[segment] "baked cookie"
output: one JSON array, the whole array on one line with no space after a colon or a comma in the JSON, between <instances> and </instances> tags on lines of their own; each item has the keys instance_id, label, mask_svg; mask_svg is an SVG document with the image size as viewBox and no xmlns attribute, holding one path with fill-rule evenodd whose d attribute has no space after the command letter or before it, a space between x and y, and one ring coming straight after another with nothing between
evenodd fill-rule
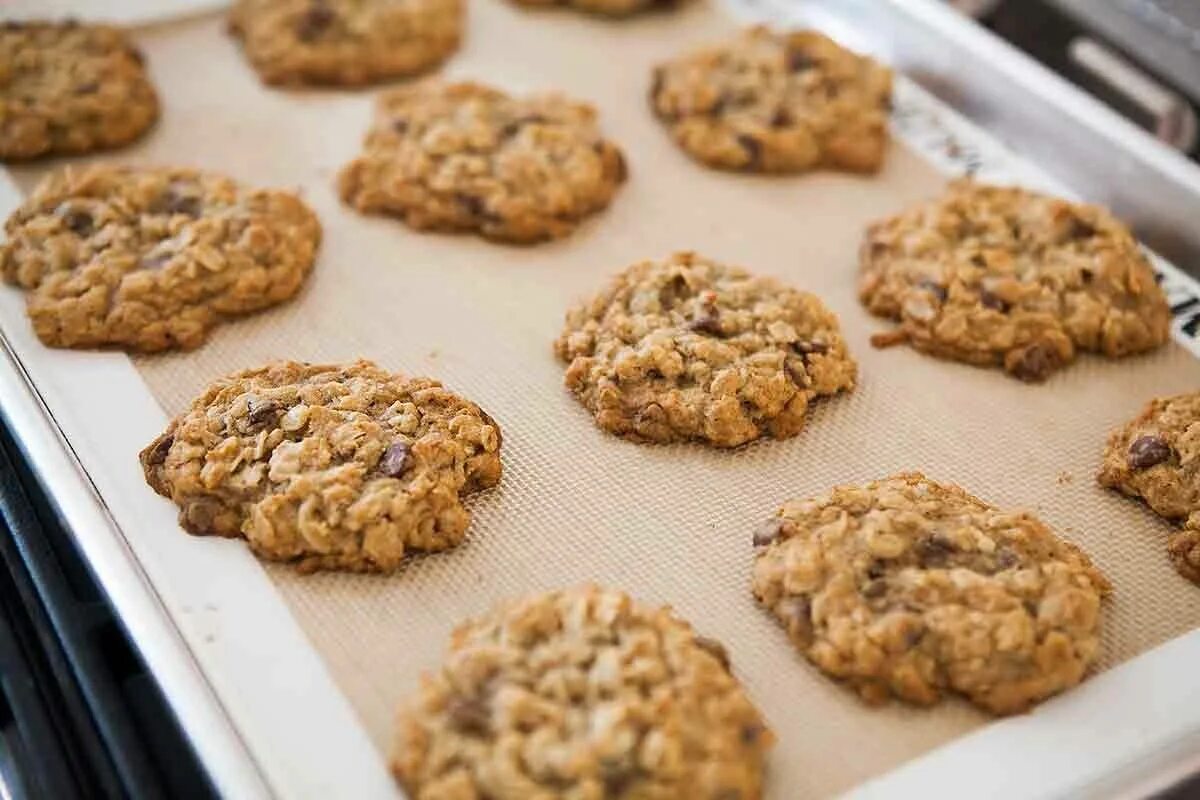
<instances>
[{"instance_id":1,"label":"baked cookie","mask_svg":"<svg viewBox=\"0 0 1200 800\"><path fill-rule=\"evenodd\" d=\"M567 365L565 384L595 416L600 428L636 441L665 442L700 440L719 447L735 447L763 436L790 438L800 431L809 403L816 398L853 389L857 369L841 335L837 319L816 296L790 288L778 282L686 252L662 260L637 263L614 278L605 289L567 314L565 328L555 343L556 356Z\"/></svg>"},{"instance_id":2,"label":"baked cookie","mask_svg":"<svg viewBox=\"0 0 1200 800\"><path fill-rule=\"evenodd\" d=\"M51 155L78 154L125 145L142 135L159 117L159 101L144 67L143 58L125 34L117 28L71 22L6 22L0 24L0 160L15 161Z\"/></svg>"},{"instance_id":3,"label":"baked cookie","mask_svg":"<svg viewBox=\"0 0 1200 800\"><path fill-rule=\"evenodd\" d=\"M753 538L759 550L753 573L753 594L782 622L796 646L825 673L854 687L865 701L878 704L891 695L915 704L932 705L950 691L995 714L1014 714L1081 681L1099 650L1100 599L1111 590L1107 581L1078 548L1063 541L1031 514L1000 511L952 485L939 484L910 472L862 486L842 486L817 499L788 502Z\"/></svg>"},{"instance_id":4,"label":"baked cookie","mask_svg":"<svg viewBox=\"0 0 1200 800\"><path fill-rule=\"evenodd\" d=\"M1079 350L1120 357L1159 347L1169 339L1170 310L1149 263L1129 230L1103 208L1069 202L1017 188L988 186L961 179L951 183L944 196L869 226L861 251L860 299L873 314L897 321L899 328L872 338L877 347L904 342L930 354L982 366L1000 366L1019 379L1038 382L1072 361Z\"/></svg>"},{"instance_id":5,"label":"baked cookie","mask_svg":"<svg viewBox=\"0 0 1200 800\"><path fill-rule=\"evenodd\" d=\"M266 559L295 562L302 571L332 568L365 571L394 571L409 550L439 551L461 542L470 517L462 504L462 495L497 485L501 474L499 426L476 405L446 390L437 381L388 373L365 360L341 366L278 362L218 379L139 454L148 484L180 507L180 525L191 534L245 538L253 552Z\"/></svg>"},{"instance_id":6,"label":"baked cookie","mask_svg":"<svg viewBox=\"0 0 1200 800\"><path fill-rule=\"evenodd\" d=\"M229 15L229 30L241 43L246 55L265 83L275 85L326 85L354 87L416 74L436 66L459 47L465 15L465 0L237 0Z\"/></svg>"},{"instance_id":7,"label":"baked cookie","mask_svg":"<svg viewBox=\"0 0 1200 800\"><path fill-rule=\"evenodd\" d=\"M143 352L196 347L204 341L210 328L222 319L280 303L296 293L312 267L322 230L313 212L292 193L246 188L223 176L184 168L137 168L97 165L79 169L67 169L48 176L6 222L7 241L0 245L0 272L6 281L29 291L27 309L37 335L47 346L80 348L112 346Z\"/></svg>"},{"instance_id":8,"label":"baked cookie","mask_svg":"<svg viewBox=\"0 0 1200 800\"><path fill-rule=\"evenodd\" d=\"M732 42L692 52L654 69L650 103L677 143L692 157L712 167L768 173L796 172L824 166L857 172L875 172L880 168L888 140L887 121L892 82L890 70L867 57L849 51L819 32L806 30L778 34L758 25L744 32Z\"/></svg>"},{"instance_id":9,"label":"baked cookie","mask_svg":"<svg viewBox=\"0 0 1200 800\"><path fill-rule=\"evenodd\" d=\"M612 17L621 17L652 9L674 8L689 0L513 0L516 4L529 7L567 7L589 13Z\"/></svg>"},{"instance_id":10,"label":"baked cookie","mask_svg":"<svg viewBox=\"0 0 1200 800\"><path fill-rule=\"evenodd\" d=\"M374 124L366 139L363 154L342 169L338 186L344 201L363 213L395 215L417 230L475 231L492 240L527 243L568 235L585 217L606 207L627 174L621 150L598 134L595 109L555 94L515 99L496 89L473 83L428 83L392 91L379 98Z\"/></svg>"},{"instance_id":11,"label":"baked cookie","mask_svg":"<svg viewBox=\"0 0 1200 800\"><path fill-rule=\"evenodd\" d=\"M760 797L765 757L775 739L731 672L729 658L720 643L700 636L668 608L643 607L621 592L587 586L528 597L502 606L485 616L465 623L454 632L444 667L424 677L418 694L401 711L392 764L395 775L414 800L442 798L713 798L751 800Z\"/></svg>"},{"instance_id":12,"label":"baked cookie","mask_svg":"<svg viewBox=\"0 0 1200 800\"><path fill-rule=\"evenodd\" d=\"M1173 536L1168 551L1176 568L1189 579L1200 582L1200 479L1200 391L1186 394L1152 400L1137 417L1110 435L1097 478L1100 484L1144 500L1157 514L1169 520L1183 522L1191 517L1194 523Z\"/></svg>"}]
</instances>

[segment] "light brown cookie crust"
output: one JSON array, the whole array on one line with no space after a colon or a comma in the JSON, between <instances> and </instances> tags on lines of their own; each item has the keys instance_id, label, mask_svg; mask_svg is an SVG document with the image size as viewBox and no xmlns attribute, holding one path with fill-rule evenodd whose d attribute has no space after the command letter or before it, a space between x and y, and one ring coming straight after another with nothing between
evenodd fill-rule
<instances>
[{"instance_id":1,"label":"light brown cookie crust","mask_svg":"<svg viewBox=\"0 0 1200 800\"><path fill-rule=\"evenodd\" d=\"M0 24L0 160L17 161L52 155L73 155L122 146L140 137L159 117L159 100L146 72L141 54L122 31L113 27L72 22L7 22Z\"/></svg>"},{"instance_id":2,"label":"light brown cookie crust","mask_svg":"<svg viewBox=\"0 0 1200 800\"><path fill-rule=\"evenodd\" d=\"M446 390L438 381L389 373L365 360L339 366L278 362L218 379L139 454L148 484L180 507L180 525L192 534L244 537L255 554L266 559L295 562L302 572L323 569L392 571L410 550L438 552L461 542L469 521L461 496L499 483L501 435L498 425L478 406Z\"/></svg>"},{"instance_id":3,"label":"light brown cookie crust","mask_svg":"<svg viewBox=\"0 0 1200 800\"><path fill-rule=\"evenodd\" d=\"M5 223L7 239L0 247L0 273L6 281L28 291L28 312L38 337L49 346L85 348L112 346L141 352L194 348L204 341L210 328L221 320L280 303L296 294L312 266L322 231L316 216L293 193L250 189L220 175L183 168L139 168L97 165L57 172L47 177Z\"/></svg>"},{"instance_id":4,"label":"light brown cookie crust","mask_svg":"<svg viewBox=\"0 0 1200 800\"><path fill-rule=\"evenodd\" d=\"M459 47L466 12L464 0L256 0L237 0L229 15L229 29L264 82L275 85L325 85L355 87L417 74L436 66Z\"/></svg>"},{"instance_id":5,"label":"light brown cookie crust","mask_svg":"<svg viewBox=\"0 0 1200 800\"><path fill-rule=\"evenodd\" d=\"M641 606L622 592L587 586L527 597L463 624L454 633L444 667L424 677L419 693L401 710L392 763L396 776L414 800L455 797L526 798L760 798L765 756L774 741L772 734L730 670L728 655L719 643L699 636L669 609Z\"/></svg>"},{"instance_id":6,"label":"light brown cookie crust","mask_svg":"<svg viewBox=\"0 0 1200 800\"><path fill-rule=\"evenodd\" d=\"M624 158L616 145L600 136L594 108L554 94L515 99L494 88L472 83L441 84L432 82L388 92L379 98L373 125L366 139L363 154L345 167L338 180L342 200L363 213L394 215L418 230L474 231L489 239L517 243L530 243L568 235L586 217L605 208L626 176Z\"/></svg>"},{"instance_id":7,"label":"light brown cookie crust","mask_svg":"<svg viewBox=\"0 0 1200 800\"><path fill-rule=\"evenodd\" d=\"M1022 190L960 180L951 183L943 196L869 226L861 250L860 300L873 314L896 321L900 327L873 340L878 346L906 342L926 353L981 366L1001 366L1010 374L1025 381L1040 381L1072 361L1080 350L1118 358L1164 345L1169 336L1170 310L1149 263L1129 230L1104 209Z\"/></svg>"},{"instance_id":8,"label":"light brown cookie crust","mask_svg":"<svg viewBox=\"0 0 1200 800\"><path fill-rule=\"evenodd\" d=\"M866 702L882 702L890 695L920 705L932 705L954 691L992 714L1013 714L1080 682L1098 653L1101 597L1110 590L1108 582L1077 547L1064 542L1031 514L999 511L955 486L936 483L914 472L860 486L840 486L824 497L787 503L754 537L758 552L753 575L753 593L783 624L796 647L821 670L855 688Z\"/></svg>"},{"instance_id":9,"label":"light brown cookie crust","mask_svg":"<svg viewBox=\"0 0 1200 800\"><path fill-rule=\"evenodd\" d=\"M887 120L892 84L891 71L870 58L851 52L817 31L805 30L779 34L760 26L748 29L732 42L688 53L654 69L649 102L678 144L695 159L712 167L756 172L783 173L827 167L857 172L876 172L881 166L888 141Z\"/></svg>"},{"instance_id":10,"label":"light brown cookie crust","mask_svg":"<svg viewBox=\"0 0 1200 800\"><path fill-rule=\"evenodd\" d=\"M1110 434L1097 478L1101 485L1143 500L1155 512L1168 520L1185 523L1185 529L1173 534L1168 546L1168 554L1179 572L1190 580L1200 583L1200 480L1200 391L1170 397L1156 398L1148 403L1137 417Z\"/></svg>"},{"instance_id":11,"label":"light brown cookie crust","mask_svg":"<svg viewBox=\"0 0 1200 800\"><path fill-rule=\"evenodd\" d=\"M662 443L697 439L719 447L734 447L764 436L786 439L799 433L810 401L854 388L857 368L841 335L836 317L816 296L685 251L660 261L641 261L616 276L605 289L567 314L565 328L555 343L556 356L567 365L565 384L593 414L599 427L632 440Z\"/></svg>"}]
</instances>

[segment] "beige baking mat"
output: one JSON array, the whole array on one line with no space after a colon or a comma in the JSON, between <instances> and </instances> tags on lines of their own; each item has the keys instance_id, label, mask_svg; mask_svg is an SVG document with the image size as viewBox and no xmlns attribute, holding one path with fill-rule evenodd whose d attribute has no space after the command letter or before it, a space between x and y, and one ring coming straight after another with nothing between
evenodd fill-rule
<instances>
[{"instance_id":1,"label":"beige baking mat","mask_svg":"<svg viewBox=\"0 0 1200 800\"><path fill-rule=\"evenodd\" d=\"M371 93L270 91L260 86L214 18L148 30L140 36L165 102L163 121L149 139L119 159L194 164L264 185L299 186L324 221L325 241L316 271L303 295L289 306L219 328L208 345L194 353L137 359L138 367L167 412L176 413L214 376L279 357L320 361L369 357L392 369L434 375L484 406L504 427L502 487L474 500L470 538L457 552L416 560L399 576L371 577L328 574L303 578L280 566L267 570L381 750L387 747L394 705L416 686L419 671L436 665L454 623L512 595L591 580L620 587L649 602L672 604L702 631L729 644L736 670L780 737L770 768L771 797L821 796L848 788L987 722L963 703L950 702L935 710L867 709L796 656L779 628L751 601L751 530L784 499L914 468L957 483L1004 507L1028 506L1089 552L1117 586L1106 617L1102 667L1113 666L1200 624L1200 591L1174 574L1163 552L1167 528L1137 504L1096 488L1092 478L1107 429L1134 413L1147 397L1200 386L1200 363L1174 344L1154 355L1115 363L1088 358L1043 386L1026 386L1000 374L926 358L905 349L873 350L866 341L880 327L854 301L855 253L864 223L937 191L942 180L913 154L896 145L876 179L827 174L777 179L716 173L697 167L676 150L645 108L649 66L681 48L724 35L733 24L709 5L617 24L559 12L521 12L495 0L472 0L470 36L446 72L522 90L562 89L597 104L605 130L625 147L632 175L611 208L565 241L522 250L465 237L416 234L394 220L361 218L340 205L331 186L337 168L354 154L370 114ZM564 389L550 349L566 307L628 263L687 247L779 277L820 294L839 313L862 376L855 393L818 405L806 430L792 441L759 443L734 452L632 445L603 434ZM26 187L38 175L21 169Z\"/></svg>"}]
</instances>

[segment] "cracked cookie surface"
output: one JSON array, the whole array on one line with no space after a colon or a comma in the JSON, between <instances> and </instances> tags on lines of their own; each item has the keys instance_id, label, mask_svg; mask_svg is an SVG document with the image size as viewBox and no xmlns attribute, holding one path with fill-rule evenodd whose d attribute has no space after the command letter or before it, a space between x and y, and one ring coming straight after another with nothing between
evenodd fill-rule
<instances>
[{"instance_id":1,"label":"cracked cookie surface","mask_svg":"<svg viewBox=\"0 0 1200 800\"><path fill-rule=\"evenodd\" d=\"M474 231L493 240L525 243L566 236L584 218L606 207L626 174L622 152L599 133L594 109L556 94L515 98L497 90L475 83L428 83L387 92L378 101L375 119L361 155L342 170L338 186L344 201L361 212L393 215L419 230Z\"/></svg>"},{"instance_id":2,"label":"cracked cookie surface","mask_svg":"<svg viewBox=\"0 0 1200 800\"><path fill-rule=\"evenodd\" d=\"M622 592L589 586L532 596L506 604L456 629L443 667L424 677L419 693L402 708L392 763L396 776L414 800L442 798L490 798L506 800L529 798L714 798L752 800L760 797L765 757L775 738L731 672L728 655L718 642L700 636L668 608L644 607Z\"/></svg>"},{"instance_id":3,"label":"cracked cookie surface","mask_svg":"<svg viewBox=\"0 0 1200 800\"><path fill-rule=\"evenodd\" d=\"M869 226L861 251L860 300L873 314L896 321L900 327L872 339L880 347L903 342L932 355L982 366L1000 366L1019 379L1039 382L1074 360L1080 350L1118 358L1164 345L1169 336L1170 309L1150 265L1129 230L1105 210L1011 187L989 186L962 179L951 183L943 196Z\"/></svg>"},{"instance_id":4,"label":"cracked cookie surface","mask_svg":"<svg viewBox=\"0 0 1200 800\"><path fill-rule=\"evenodd\" d=\"M636 441L667 442L698 440L720 447L734 447L764 436L786 439L799 433L810 401L854 388L857 366L848 353L836 317L816 296L691 253L678 253L665 260L636 263L614 278L604 290L569 312L554 351L567 366L565 384L593 414L600 428Z\"/></svg>"},{"instance_id":5,"label":"cracked cookie surface","mask_svg":"<svg viewBox=\"0 0 1200 800\"><path fill-rule=\"evenodd\" d=\"M679 146L698 161L717 168L773 173L796 172L824 166L856 172L876 172L881 166L888 141L887 120L892 81L890 70L869 58L851 52L819 32L806 30L778 34L760 26L748 29L730 43L689 53L655 68L650 95L651 106Z\"/></svg>"},{"instance_id":6,"label":"cracked cookie surface","mask_svg":"<svg viewBox=\"0 0 1200 800\"><path fill-rule=\"evenodd\" d=\"M932 705L952 691L994 714L1013 714L1081 682L1099 649L1101 599L1110 589L1107 581L1078 548L1063 541L1031 514L1000 511L952 485L938 484L915 472L859 486L840 486L824 497L789 502L753 536L759 550L753 573L753 593L781 621L797 648L821 670L855 688L867 703L883 702L891 695L918 705Z\"/></svg>"},{"instance_id":7,"label":"cracked cookie surface","mask_svg":"<svg viewBox=\"0 0 1200 800\"><path fill-rule=\"evenodd\" d=\"M465 15L465 0L238 0L229 14L229 30L240 41L246 55L265 83L277 85L311 85L360 86L419 73L439 64L459 47Z\"/></svg>"},{"instance_id":8,"label":"cracked cookie surface","mask_svg":"<svg viewBox=\"0 0 1200 800\"><path fill-rule=\"evenodd\" d=\"M122 31L114 27L66 22L7 22L0 24L0 160L14 161L52 155L73 155L122 146L141 136L159 117L159 100L146 72L141 54Z\"/></svg>"},{"instance_id":9,"label":"cracked cookie surface","mask_svg":"<svg viewBox=\"0 0 1200 800\"><path fill-rule=\"evenodd\" d=\"M0 247L0 272L6 281L28 291L27 310L37 335L47 346L87 348L109 346L144 352L196 347L204 341L210 328L224 319L280 303L296 294L312 266L322 231L316 216L295 195L281 191L250 189L220 175L183 168L137 168L98 165L57 172L46 178L9 218L5 227L7 239Z\"/></svg>"},{"instance_id":10,"label":"cracked cookie surface","mask_svg":"<svg viewBox=\"0 0 1200 800\"><path fill-rule=\"evenodd\" d=\"M139 454L148 485L180 506L180 525L193 534L245 538L254 553L266 559L295 562L302 571L325 569L393 571L409 551L440 551L461 542L470 519L461 497L500 482L500 428L478 406L446 390L438 381L389 373L365 360L339 366L278 362L218 379Z\"/></svg>"},{"instance_id":11,"label":"cracked cookie surface","mask_svg":"<svg viewBox=\"0 0 1200 800\"><path fill-rule=\"evenodd\" d=\"M1173 534L1167 551L1179 573L1200 584L1200 489L1200 391L1176 396L1153 399L1136 418L1112 433L1109 437L1097 479L1100 484L1145 501L1152 510L1168 520L1185 523L1183 530Z\"/></svg>"},{"instance_id":12,"label":"cracked cookie surface","mask_svg":"<svg viewBox=\"0 0 1200 800\"><path fill-rule=\"evenodd\" d=\"M653 9L670 9L689 2L689 0L511 0L518 5L541 8L552 7L568 7L582 12L613 17L622 17Z\"/></svg>"}]
</instances>

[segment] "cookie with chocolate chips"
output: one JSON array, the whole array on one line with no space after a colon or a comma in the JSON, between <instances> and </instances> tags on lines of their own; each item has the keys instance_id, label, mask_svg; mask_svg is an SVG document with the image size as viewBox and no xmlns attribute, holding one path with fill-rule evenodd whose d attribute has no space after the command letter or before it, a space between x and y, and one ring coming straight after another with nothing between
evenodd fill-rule
<instances>
[{"instance_id":1,"label":"cookie with chocolate chips","mask_svg":"<svg viewBox=\"0 0 1200 800\"><path fill-rule=\"evenodd\" d=\"M1152 399L1136 418L1114 431L1109 437L1097 479L1100 484L1144 501L1155 512L1166 519L1185 523L1185 528L1172 536L1168 551L1174 564L1185 577L1200 583L1200 499L1200 391L1176 396Z\"/></svg>"},{"instance_id":2,"label":"cookie with chocolate chips","mask_svg":"<svg viewBox=\"0 0 1200 800\"><path fill-rule=\"evenodd\" d=\"M811 401L854 388L857 366L847 351L837 319L815 295L789 288L777 281L685 251L659 261L638 262L614 278L605 289L567 314L566 324L555 344L556 355L567 365L565 384L592 414L601 428L632 440L659 443L694 440L732 448L763 436L789 438L799 433Z\"/></svg>"},{"instance_id":3,"label":"cookie with chocolate chips","mask_svg":"<svg viewBox=\"0 0 1200 800\"><path fill-rule=\"evenodd\" d=\"M700 636L668 608L645 606L618 591L588 586L530 596L501 606L456 628L443 667L425 675L418 693L402 707L391 768L412 798L721 798L755 800L761 797L766 756L775 739L730 669L729 657L719 642Z\"/></svg>"},{"instance_id":4,"label":"cookie with chocolate chips","mask_svg":"<svg viewBox=\"0 0 1200 800\"><path fill-rule=\"evenodd\" d=\"M649 97L653 109L677 143L692 157L712 167L766 173L796 172L821 167L871 173L880 169L888 141L887 120L892 84L891 71L869 58L847 50L825 35L809 29L780 34L761 26L750 28L732 42L691 52L655 68Z\"/></svg>"},{"instance_id":5,"label":"cookie with chocolate chips","mask_svg":"<svg viewBox=\"0 0 1200 800\"><path fill-rule=\"evenodd\" d=\"M822 671L854 688L868 703L881 703L891 696L920 705L931 705L954 692L993 714L1014 714L1081 682L1099 651L1101 599L1111 590L1107 581L1078 548L1059 539L1049 527L1028 513L1002 511L951 485L936 483L915 472L859 486L839 486L823 497L789 502L754 536L758 551L753 573L753 594L783 625L796 647Z\"/></svg>"},{"instance_id":6,"label":"cookie with chocolate chips","mask_svg":"<svg viewBox=\"0 0 1200 800\"><path fill-rule=\"evenodd\" d=\"M219 379L168 425L167 430L141 452L140 458L148 485L180 507L180 525L191 534L244 538L255 553L265 559L293 562L303 571L325 569L392 571L410 551L440 551L462 541L470 518L462 503L463 495L497 485L501 475L499 426L475 404L454 394L434 380L389 373L365 360L343 365L279 362Z\"/></svg>"},{"instance_id":7,"label":"cookie with chocolate chips","mask_svg":"<svg viewBox=\"0 0 1200 800\"><path fill-rule=\"evenodd\" d=\"M277 85L307 85L360 86L419 73L438 65L459 47L465 15L465 0L262 0L237 0L229 15L229 31L241 42L244 52L265 83Z\"/></svg>"},{"instance_id":8,"label":"cookie with chocolate chips","mask_svg":"<svg viewBox=\"0 0 1200 800\"><path fill-rule=\"evenodd\" d=\"M626 176L624 157L616 145L600 135L594 109L556 94L518 98L476 83L428 83L389 92L379 99L374 123L365 141L363 154L341 170L338 189L345 202L363 213L393 215L419 230L474 231L489 239L517 243L529 243L565 236L575 229L584 218L605 208Z\"/></svg>"},{"instance_id":9,"label":"cookie with chocolate chips","mask_svg":"<svg viewBox=\"0 0 1200 800\"><path fill-rule=\"evenodd\" d=\"M933 355L981 366L998 366L1023 381L1041 381L1074 360L1080 350L1118 358L1159 347L1169 339L1170 310L1149 263L1129 230L1101 207L1074 203L1013 187L992 186L961 180L952 182L943 196L869 226L861 250L860 300L872 313L898 322L898 327L871 340L879 347L903 342Z\"/></svg>"},{"instance_id":10,"label":"cookie with chocolate chips","mask_svg":"<svg viewBox=\"0 0 1200 800\"><path fill-rule=\"evenodd\" d=\"M45 344L57 347L90 348L111 346L142 352L194 348L204 341L211 327L228 318L275 305L295 295L311 269L322 233L316 216L295 194L281 191L250 189L220 175L183 168L139 168L97 165L54 173L45 179L5 223L7 240L0 246L0 276L28 292L27 309L36 333Z\"/></svg>"},{"instance_id":11,"label":"cookie with chocolate chips","mask_svg":"<svg viewBox=\"0 0 1200 800\"><path fill-rule=\"evenodd\" d=\"M0 23L0 160L15 161L54 155L73 155L122 146L140 137L159 117L159 101L138 50L122 31L114 27L66 22L8 22Z\"/></svg>"}]
</instances>

